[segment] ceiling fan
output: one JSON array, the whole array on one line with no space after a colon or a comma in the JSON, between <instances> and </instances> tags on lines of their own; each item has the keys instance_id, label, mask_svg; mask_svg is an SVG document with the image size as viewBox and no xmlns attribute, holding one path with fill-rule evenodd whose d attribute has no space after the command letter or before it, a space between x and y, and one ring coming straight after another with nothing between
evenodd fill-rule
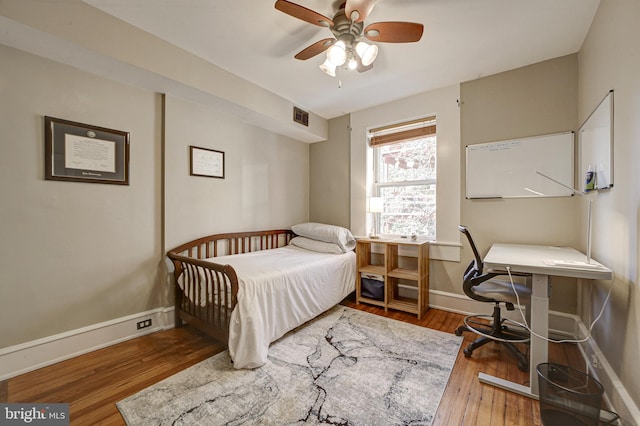
<instances>
[{"instance_id":1,"label":"ceiling fan","mask_svg":"<svg viewBox=\"0 0 640 426\"><path fill-rule=\"evenodd\" d=\"M276 9L291 16L315 25L329 28L334 36L317 41L296 54L295 59L306 60L326 51L326 61L319 67L322 71L335 78L337 67L344 66L348 69L356 69L361 72L371 69L378 52L378 47L374 44L366 43L363 39L376 42L397 43L417 42L421 39L423 32L423 24L408 22L379 22L370 24L365 27L364 22L374 7L376 0L347 0L341 6L332 19L305 7L286 0L278 0L274 3Z\"/></svg>"}]
</instances>

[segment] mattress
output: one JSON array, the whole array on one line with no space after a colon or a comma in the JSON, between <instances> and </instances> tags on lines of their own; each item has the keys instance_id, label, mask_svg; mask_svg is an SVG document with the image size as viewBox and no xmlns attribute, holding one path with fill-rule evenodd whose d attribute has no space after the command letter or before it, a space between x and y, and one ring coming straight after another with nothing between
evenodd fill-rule
<instances>
[{"instance_id":1,"label":"mattress","mask_svg":"<svg viewBox=\"0 0 640 426\"><path fill-rule=\"evenodd\" d=\"M206 259L219 264L228 264L234 268L238 277L239 287L236 306L232 312L228 343L230 355L236 368L254 368L262 366L267 362L268 348L271 343L290 331L334 306L354 290L356 275L356 257L353 251L340 254L319 253L290 245L281 248Z\"/></svg>"}]
</instances>

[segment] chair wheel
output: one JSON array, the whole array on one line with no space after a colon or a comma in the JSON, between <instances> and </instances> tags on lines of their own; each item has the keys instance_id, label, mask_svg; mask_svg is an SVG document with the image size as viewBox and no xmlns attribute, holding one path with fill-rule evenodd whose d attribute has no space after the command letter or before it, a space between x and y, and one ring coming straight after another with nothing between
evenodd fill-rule
<instances>
[{"instance_id":1,"label":"chair wheel","mask_svg":"<svg viewBox=\"0 0 640 426\"><path fill-rule=\"evenodd\" d=\"M455 330L455 335L458 336L462 336L463 332L458 329Z\"/></svg>"},{"instance_id":2,"label":"chair wheel","mask_svg":"<svg viewBox=\"0 0 640 426\"><path fill-rule=\"evenodd\" d=\"M523 372L527 372L529 371L528 364L521 361L518 361L517 366L518 369Z\"/></svg>"},{"instance_id":3,"label":"chair wheel","mask_svg":"<svg viewBox=\"0 0 640 426\"><path fill-rule=\"evenodd\" d=\"M472 355L472 351L467 348L466 347L463 351L463 353L466 358L470 358Z\"/></svg>"}]
</instances>

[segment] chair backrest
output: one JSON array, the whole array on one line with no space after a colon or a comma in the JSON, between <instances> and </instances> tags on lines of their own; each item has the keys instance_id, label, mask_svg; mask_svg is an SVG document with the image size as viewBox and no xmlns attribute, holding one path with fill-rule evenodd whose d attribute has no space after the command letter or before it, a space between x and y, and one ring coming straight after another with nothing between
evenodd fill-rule
<instances>
[{"instance_id":1,"label":"chair backrest","mask_svg":"<svg viewBox=\"0 0 640 426\"><path fill-rule=\"evenodd\" d=\"M472 260L466 269L463 276L463 292L469 297L475 300L486 302L498 302L497 300L485 297L475 293L473 289L476 286L499 275L496 273L483 273L483 260L478 251L473 240L470 232L467 227L463 225L459 225L458 228L467 238L474 255L474 260Z\"/></svg>"},{"instance_id":2,"label":"chair backrest","mask_svg":"<svg viewBox=\"0 0 640 426\"><path fill-rule=\"evenodd\" d=\"M465 235L469 243L474 255L475 259L475 270L476 268L480 274L483 270L483 261L476 247L470 232L466 226L462 225L458 225L459 230Z\"/></svg>"}]
</instances>

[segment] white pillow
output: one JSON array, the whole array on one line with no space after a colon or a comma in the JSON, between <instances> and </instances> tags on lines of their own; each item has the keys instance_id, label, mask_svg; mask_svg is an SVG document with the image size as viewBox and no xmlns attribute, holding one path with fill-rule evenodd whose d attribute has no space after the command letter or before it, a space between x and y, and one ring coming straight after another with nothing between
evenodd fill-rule
<instances>
[{"instance_id":1,"label":"white pillow","mask_svg":"<svg viewBox=\"0 0 640 426\"><path fill-rule=\"evenodd\" d=\"M344 252L339 245L332 243L328 243L323 241L315 240L304 237L297 236L293 238L290 242L290 244L304 249L312 251L322 253L341 254Z\"/></svg>"},{"instance_id":2,"label":"white pillow","mask_svg":"<svg viewBox=\"0 0 640 426\"><path fill-rule=\"evenodd\" d=\"M301 236L320 241L337 244L341 248L343 252L347 252L353 250L356 244L356 240L348 229L338 226L310 222L295 225L292 227L292 231L299 236Z\"/></svg>"}]
</instances>

